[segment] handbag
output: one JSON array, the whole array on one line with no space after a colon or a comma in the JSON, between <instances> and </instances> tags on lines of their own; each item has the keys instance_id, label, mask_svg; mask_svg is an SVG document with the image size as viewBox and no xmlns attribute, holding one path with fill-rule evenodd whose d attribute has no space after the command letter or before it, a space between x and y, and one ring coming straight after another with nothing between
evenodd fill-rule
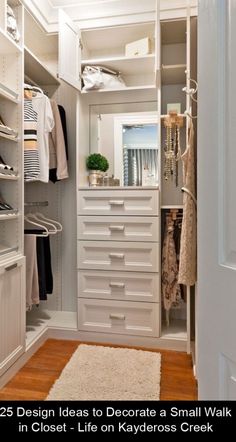
<instances>
[{"instance_id":1,"label":"handbag","mask_svg":"<svg viewBox=\"0 0 236 442\"><path fill-rule=\"evenodd\" d=\"M111 89L122 89L126 87L124 80L121 77L120 73L107 68L102 66L88 65L84 67L82 75L83 85L83 90Z\"/></svg>"}]
</instances>

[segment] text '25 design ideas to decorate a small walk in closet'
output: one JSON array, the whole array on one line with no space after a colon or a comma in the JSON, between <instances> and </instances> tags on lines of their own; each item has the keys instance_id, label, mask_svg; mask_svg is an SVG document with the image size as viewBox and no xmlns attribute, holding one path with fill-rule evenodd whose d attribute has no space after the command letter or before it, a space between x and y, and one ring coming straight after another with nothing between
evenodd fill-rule
<instances>
[{"instance_id":1,"label":"text '25 design ideas to decorate a small walk in closet'","mask_svg":"<svg viewBox=\"0 0 236 442\"><path fill-rule=\"evenodd\" d=\"M63 11L59 9L58 28L46 30L29 3L17 0L0 0L0 373L2 386L48 336L87 341L190 351L194 335L194 308L196 273L196 123L197 109L196 46L196 5L161 11L158 1L156 10L149 13L87 20L76 22ZM108 175L118 178L120 185L114 180L101 180L99 186L89 187L86 159L90 153L102 153L109 161Z\"/></svg>"}]
</instances>

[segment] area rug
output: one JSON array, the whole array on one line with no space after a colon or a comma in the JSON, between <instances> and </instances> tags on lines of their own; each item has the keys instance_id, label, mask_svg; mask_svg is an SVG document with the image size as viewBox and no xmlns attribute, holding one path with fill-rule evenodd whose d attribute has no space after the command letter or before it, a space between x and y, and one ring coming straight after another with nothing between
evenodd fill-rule
<instances>
[{"instance_id":1,"label":"area rug","mask_svg":"<svg viewBox=\"0 0 236 442\"><path fill-rule=\"evenodd\" d=\"M161 356L159 353L140 350L89 345L80 344L74 353L62 372L60 376L51 389L46 400L141 400L159 400L160 390L160 374Z\"/></svg>"}]
</instances>

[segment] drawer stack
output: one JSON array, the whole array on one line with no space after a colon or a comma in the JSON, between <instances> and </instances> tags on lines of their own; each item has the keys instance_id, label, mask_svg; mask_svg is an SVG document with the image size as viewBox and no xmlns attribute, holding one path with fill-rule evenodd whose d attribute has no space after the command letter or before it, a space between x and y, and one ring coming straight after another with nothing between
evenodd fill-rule
<instances>
[{"instance_id":1,"label":"drawer stack","mask_svg":"<svg viewBox=\"0 0 236 442\"><path fill-rule=\"evenodd\" d=\"M160 254L159 237L159 191L155 189L101 189L91 189L79 190L78 237L78 294L79 330L88 331L157 337L159 336L159 258Z\"/></svg>"}]
</instances>

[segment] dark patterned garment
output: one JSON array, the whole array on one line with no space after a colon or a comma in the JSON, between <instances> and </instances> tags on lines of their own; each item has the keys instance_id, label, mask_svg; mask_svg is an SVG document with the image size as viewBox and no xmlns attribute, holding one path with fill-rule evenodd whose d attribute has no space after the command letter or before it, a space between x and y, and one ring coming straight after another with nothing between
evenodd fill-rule
<instances>
[{"instance_id":1,"label":"dark patterned garment","mask_svg":"<svg viewBox=\"0 0 236 442\"><path fill-rule=\"evenodd\" d=\"M164 242L162 252L162 293L163 303L165 310L169 311L172 306L174 307L178 306L181 301L181 292L180 287L178 283L178 267L176 251L174 239L174 223L172 219L167 218L166 226L165 231Z\"/></svg>"}]
</instances>

